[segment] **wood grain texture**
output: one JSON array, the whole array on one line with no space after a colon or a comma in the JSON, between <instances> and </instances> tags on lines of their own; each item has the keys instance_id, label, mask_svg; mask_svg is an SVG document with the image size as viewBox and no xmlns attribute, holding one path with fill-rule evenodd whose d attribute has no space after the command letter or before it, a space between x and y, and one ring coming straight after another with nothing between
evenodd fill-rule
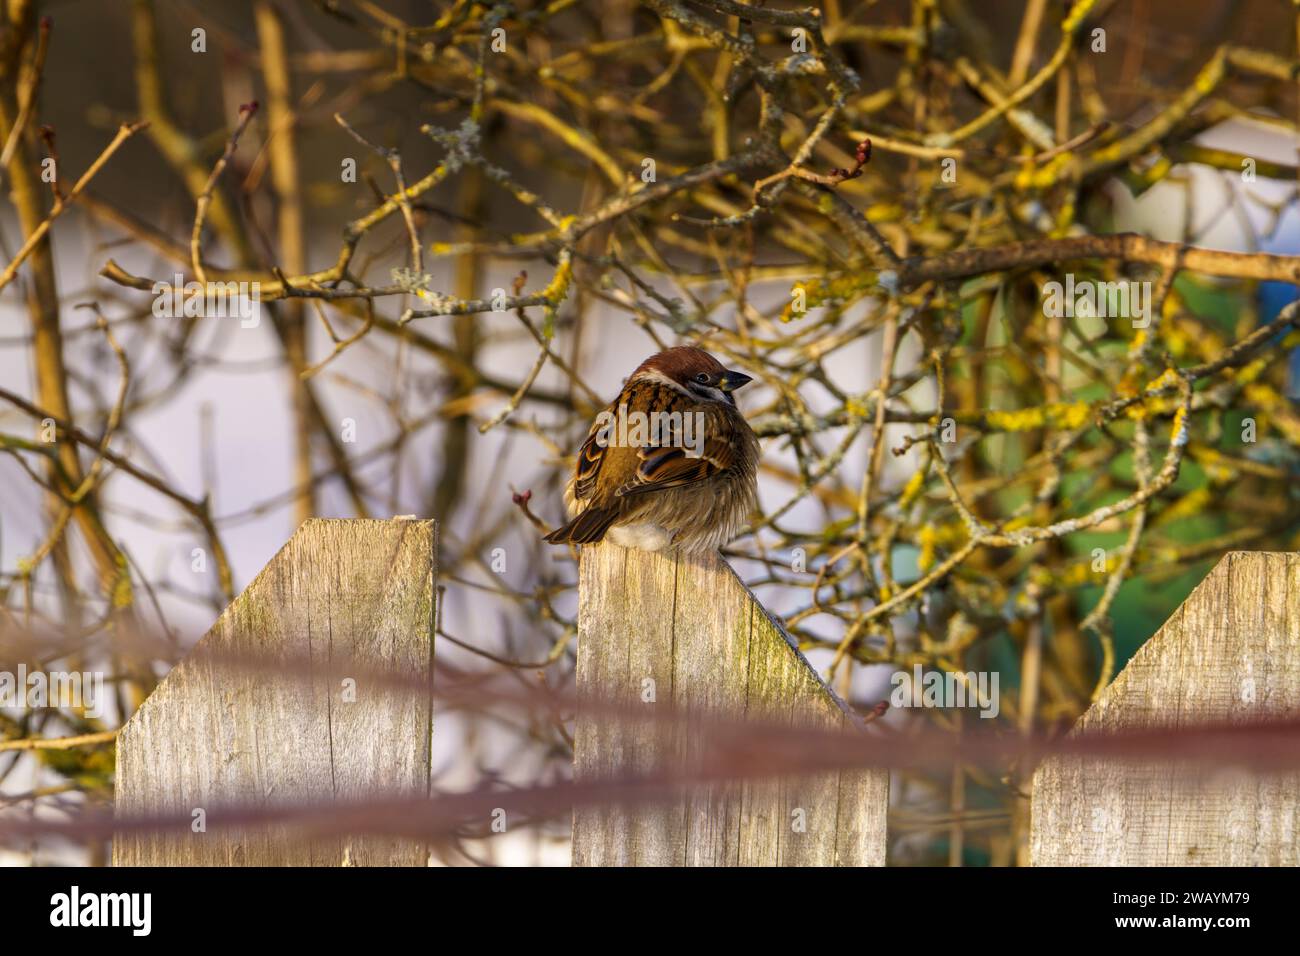
<instances>
[{"instance_id":1,"label":"wood grain texture","mask_svg":"<svg viewBox=\"0 0 1300 956\"><path fill-rule=\"evenodd\" d=\"M846 726L853 721L843 704L822 682L791 639L719 556L675 557L603 544L584 548L581 556L577 690L642 707L665 701L685 711ZM574 865L884 865L888 774L882 771L854 771L693 787L671 800L655 805L586 807L575 811L573 837ZM575 733L575 775L580 781L648 773L668 762L689 762L698 749L688 732L667 739L649 722L627 722L580 715ZM801 811L803 829L795 827L795 810Z\"/></svg>"},{"instance_id":2,"label":"wood grain texture","mask_svg":"<svg viewBox=\"0 0 1300 956\"><path fill-rule=\"evenodd\" d=\"M305 523L129 720L117 741L116 813L120 817L159 814L191 815L196 807L208 810L211 825L221 806L360 800L382 793L427 795L430 781L431 696L377 681L386 672L432 678L437 529L431 521L312 520ZM427 865L427 847L414 842L372 836L304 838L281 829L242 832L209 828L208 832L177 835L119 833L114 843L114 865ZM344 681L355 680L355 700L348 701ZM231 659L248 656L262 662L254 668Z\"/></svg>"},{"instance_id":3,"label":"wood grain texture","mask_svg":"<svg viewBox=\"0 0 1300 956\"><path fill-rule=\"evenodd\" d=\"M1165 763L1140 764L1070 758L1047 760L1034 775L1030 856L1035 865L1151 865L1275 866L1300 864L1300 774L1253 775L1226 769L1211 773ZM1300 714L1300 555L1281 553L1228 553L1159 631L1138 652L1075 729L1117 730Z\"/></svg>"}]
</instances>

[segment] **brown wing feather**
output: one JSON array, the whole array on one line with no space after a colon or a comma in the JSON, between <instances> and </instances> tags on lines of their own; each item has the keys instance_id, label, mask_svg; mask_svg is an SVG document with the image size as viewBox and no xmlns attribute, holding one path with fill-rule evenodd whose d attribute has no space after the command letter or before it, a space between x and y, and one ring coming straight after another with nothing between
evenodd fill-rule
<instances>
[{"instance_id":1,"label":"brown wing feather","mask_svg":"<svg viewBox=\"0 0 1300 956\"><path fill-rule=\"evenodd\" d=\"M597 440L601 429L597 425L593 426L577 455L576 473L573 494L576 499L583 500L589 497L594 489L601 466L604 461L606 446Z\"/></svg>"},{"instance_id":2,"label":"brown wing feather","mask_svg":"<svg viewBox=\"0 0 1300 956\"><path fill-rule=\"evenodd\" d=\"M683 447L646 447L637 451L642 460L633 479L622 486L615 494L621 496L638 495L687 485L703 481L730 470L736 462L736 448L729 442L715 437L706 441L699 456L690 456Z\"/></svg>"},{"instance_id":3,"label":"brown wing feather","mask_svg":"<svg viewBox=\"0 0 1300 956\"><path fill-rule=\"evenodd\" d=\"M568 523L554 530L545 536L545 540L551 543L566 543L585 544L601 540L611 524L619 517L618 508L606 507L591 507L584 511Z\"/></svg>"},{"instance_id":4,"label":"brown wing feather","mask_svg":"<svg viewBox=\"0 0 1300 956\"><path fill-rule=\"evenodd\" d=\"M616 495L621 484L620 475L613 475L612 480L604 483L605 493L598 494L601 472L611 458L611 452L617 448L609 443L619 441L617 418L620 404L649 413L669 410L685 397L668 387L655 382L633 382L625 390L605 411L605 415L613 417L612 423L606 424L599 416L593 423L577 455L573 494L575 499L581 501L593 498L606 498ZM620 460L619 465L631 470L631 463Z\"/></svg>"},{"instance_id":5,"label":"brown wing feather","mask_svg":"<svg viewBox=\"0 0 1300 956\"><path fill-rule=\"evenodd\" d=\"M600 540L608 526L622 514L628 499L702 482L736 468L739 450L728 440L716 437L706 439L699 455L692 455L678 425L671 423L667 430L632 450L611 444L620 437L606 429L598 418L578 452L573 490L574 500L587 502L587 507L566 526L556 531L549 540L585 541ZM667 412L702 413L709 416L726 414L725 410L702 408L700 404L670 387L654 382L634 382L618 400L647 413ZM710 422L703 431L718 432L718 422ZM618 414L618 401L609 407L610 414Z\"/></svg>"}]
</instances>

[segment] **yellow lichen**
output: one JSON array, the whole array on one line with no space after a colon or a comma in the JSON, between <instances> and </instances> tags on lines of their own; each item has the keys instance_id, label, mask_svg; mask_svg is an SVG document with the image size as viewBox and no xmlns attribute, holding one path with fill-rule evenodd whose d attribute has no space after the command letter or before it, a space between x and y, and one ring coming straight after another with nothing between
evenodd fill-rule
<instances>
[{"instance_id":1,"label":"yellow lichen","mask_svg":"<svg viewBox=\"0 0 1300 956\"><path fill-rule=\"evenodd\" d=\"M986 413L985 418L989 427L996 430L1010 432L1021 432L1049 426L1062 429L1078 429L1088 422L1092 407L1086 402L1065 403L1051 403L1041 406L1009 411L991 411Z\"/></svg>"},{"instance_id":2,"label":"yellow lichen","mask_svg":"<svg viewBox=\"0 0 1300 956\"><path fill-rule=\"evenodd\" d=\"M846 304L856 299L874 286L876 279L875 274L869 272L842 275L826 279L818 279L795 283L791 291L791 302L781 311L780 320L788 323L797 314L801 316L813 308L830 303ZM798 292L803 292L802 310L797 313L793 310Z\"/></svg>"},{"instance_id":3,"label":"yellow lichen","mask_svg":"<svg viewBox=\"0 0 1300 956\"><path fill-rule=\"evenodd\" d=\"M1179 377L1177 371L1172 368L1168 368L1159 376L1150 382L1145 386L1144 391L1149 392L1157 392L1176 387L1179 381Z\"/></svg>"},{"instance_id":4,"label":"yellow lichen","mask_svg":"<svg viewBox=\"0 0 1300 956\"><path fill-rule=\"evenodd\" d=\"M904 488L899 501L900 508L907 509L919 496L924 487L926 475L925 469L918 469L911 477Z\"/></svg>"},{"instance_id":5,"label":"yellow lichen","mask_svg":"<svg viewBox=\"0 0 1300 956\"><path fill-rule=\"evenodd\" d=\"M1203 512L1214 499L1214 493L1211 487L1203 487L1189 492L1164 509L1160 516L1160 523L1163 524L1192 517Z\"/></svg>"},{"instance_id":6,"label":"yellow lichen","mask_svg":"<svg viewBox=\"0 0 1300 956\"><path fill-rule=\"evenodd\" d=\"M921 527L918 537L920 550L917 561L919 571L924 574L932 568L935 561L936 529L931 524Z\"/></svg>"}]
</instances>

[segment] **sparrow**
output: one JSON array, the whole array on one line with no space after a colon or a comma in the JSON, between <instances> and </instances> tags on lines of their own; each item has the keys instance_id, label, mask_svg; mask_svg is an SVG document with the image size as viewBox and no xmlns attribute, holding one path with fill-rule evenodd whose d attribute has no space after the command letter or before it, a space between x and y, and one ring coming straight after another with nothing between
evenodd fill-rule
<instances>
[{"instance_id":1,"label":"sparrow","mask_svg":"<svg viewBox=\"0 0 1300 956\"><path fill-rule=\"evenodd\" d=\"M571 520L545 537L554 544L588 544L606 540L624 547L653 551L676 547L687 554L714 551L737 532L757 506L757 467L760 453L757 438L736 405L732 392L753 380L748 375L728 369L703 349L682 345L651 355L631 374L617 398L596 417L577 456L576 470L565 489L565 501Z\"/></svg>"}]
</instances>

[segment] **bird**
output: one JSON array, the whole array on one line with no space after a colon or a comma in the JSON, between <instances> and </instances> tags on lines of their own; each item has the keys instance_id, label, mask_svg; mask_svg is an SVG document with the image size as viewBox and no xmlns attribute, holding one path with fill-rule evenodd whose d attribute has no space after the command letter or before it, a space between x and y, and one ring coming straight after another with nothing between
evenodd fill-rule
<instances>
[{"instance_id":1,"label":"bird","mask_svg":"<svg viewBox=\"0 0 1300 956\"><path fill-rule=\"evenodd\" d=\"M552 544L591 544L605 540L623 547L651 551L676 548L686 555L715 551L734 536L757 507L757 468L760 456L759 441L735 403L733 392L753 380L749 375L725 367L708 352L693 346L676 346L651 355L634 370L616 399L597 415L577 455L576 468L563 495L571 520L545 537Z\"/></svg>"}]
</instances>

